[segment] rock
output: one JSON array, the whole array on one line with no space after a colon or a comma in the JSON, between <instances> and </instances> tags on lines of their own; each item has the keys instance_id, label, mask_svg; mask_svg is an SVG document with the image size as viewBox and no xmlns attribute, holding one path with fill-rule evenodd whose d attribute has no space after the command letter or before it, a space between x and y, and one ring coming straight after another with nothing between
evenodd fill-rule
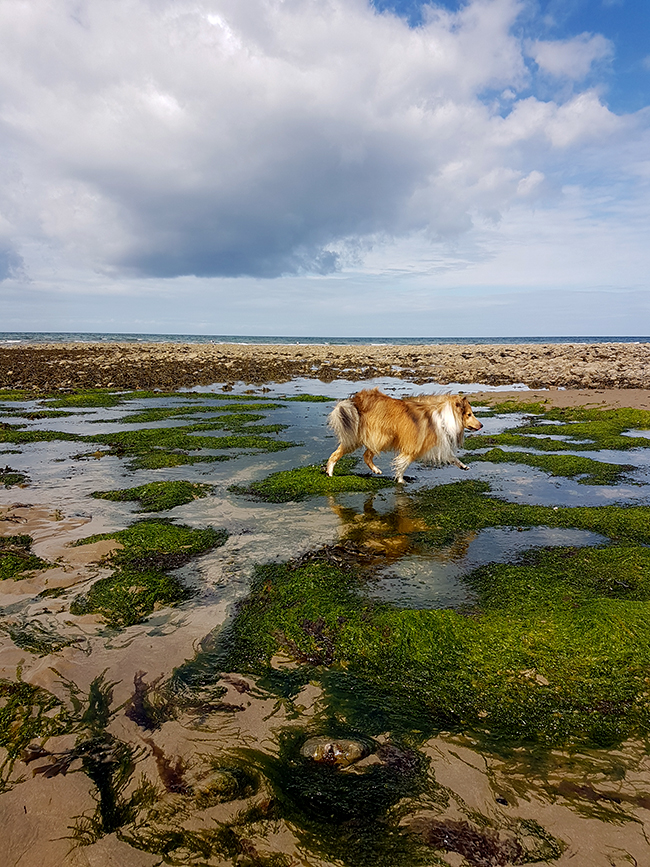
<instances>
[{"instance_id":1,"label":"rock","mask_svg":"<svg viewBox=\"0 0 650 867\"><path fill-rule=\"evenodd\" d=\"M332 739L324 737L315 737L306 741L301 749L301 756L323 764L345 767L358 761L368 754L369 750L362 744L356 741L345 739Z\"/></svg>"}]
</instances>

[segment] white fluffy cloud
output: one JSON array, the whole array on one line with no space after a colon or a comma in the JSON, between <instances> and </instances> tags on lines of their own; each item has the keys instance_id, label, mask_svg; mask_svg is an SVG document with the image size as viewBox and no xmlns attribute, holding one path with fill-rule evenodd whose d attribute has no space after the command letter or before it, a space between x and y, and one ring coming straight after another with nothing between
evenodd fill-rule
<instances>
[{"instance_id":1,"label":"white fluffy cloud","mask_svg":"<svg viewBox=\"0 0 650 867\"><path fill-rule=\"evenodd\" d=\"M577 81L584 79L590 72L594 63L610 60L613 55L613 47L610 41L600 34L584 33L571 39L551 41L535 41L528 47L528 52L542 70L556 77L564 77Z\"/></svg>"},{"instance_id":2,"label":"white fluffy cloud","mask_svg":"<svg viewBox=\"0 0 650 867\"><path fill-rule=\"evenodd\" d=\"M167 278L181 275L274 277L284 273L331 273L379 240L422 233L430 239L453 238L470 229L474 216L494 220L514 202L549 194L559 154L629 130L629 122L612 114L594 89L574 94L561 104L531 96L527 51L546 72L581 79L594 61L605 58L610 46L602 37L586 35L566 42L528 44L512 30L523 4L517 0L472 0L457 13L431 7L423 25L414 29L392 14L379 14L363 0L5 0L0 5L0 145L5 167L0 178L0 277L14 273L33 244L48 245L76 267L91 267L107 274Z\"/></svg>"}]
</instances>

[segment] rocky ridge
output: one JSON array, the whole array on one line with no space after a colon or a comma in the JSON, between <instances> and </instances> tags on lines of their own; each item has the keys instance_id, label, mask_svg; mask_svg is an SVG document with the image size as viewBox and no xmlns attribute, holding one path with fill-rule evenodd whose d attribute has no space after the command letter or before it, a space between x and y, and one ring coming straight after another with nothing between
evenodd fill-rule
<instances>
[{"instance_id":1,"label":"rocky ridge","mask_svg":"<svg viewBox=\"0 0 650 867\"><path fill-rule=\"evenodd\" d=\"M42 390L95 387L165 389L242 381L246 383L285 382L300 376L330 382L336 379L362 380L382 376L393 376L419 384L433 382L447 384L455 382L493 385L524 384L531 388L650 388L650 344L636 343L565 344L411 345L402 346L186 344L164 343L47 344L0 347L0 387L21 387Z\"/></svg>"}]
</instances>

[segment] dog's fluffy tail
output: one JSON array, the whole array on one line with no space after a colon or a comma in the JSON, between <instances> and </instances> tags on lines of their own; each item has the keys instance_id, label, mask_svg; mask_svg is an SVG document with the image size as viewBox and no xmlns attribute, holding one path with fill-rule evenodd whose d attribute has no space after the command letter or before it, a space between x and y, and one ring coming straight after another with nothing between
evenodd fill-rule
<instances>
[{"instance_id":1,"label":"dog's fluffy tail","mask_svg":"<svg viewBox=\"0 0 650 867\"><path fill-rule=\"evenodd\" d=\"M352 400L346 399L337 404L328 417L328 424L337 436L344 452L353 451L359 446L360 415Z\"/></svg>"}]
</instances>

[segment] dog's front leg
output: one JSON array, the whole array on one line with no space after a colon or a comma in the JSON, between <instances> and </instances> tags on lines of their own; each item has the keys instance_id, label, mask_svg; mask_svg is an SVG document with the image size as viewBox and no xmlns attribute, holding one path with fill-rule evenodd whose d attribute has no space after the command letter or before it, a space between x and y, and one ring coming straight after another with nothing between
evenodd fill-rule
<instances>
[{"instance_id":1,"label":"dog's front leg","mask_svg":"<svg viewBox=\"0 0 650 867\"><path fill-rule=\"evenodd\" d=\"M468 466L460 461L460 460L456 458L454 462L454 465L463 470L469 470L469 466Z\"/></svg>"}]
</instances>

